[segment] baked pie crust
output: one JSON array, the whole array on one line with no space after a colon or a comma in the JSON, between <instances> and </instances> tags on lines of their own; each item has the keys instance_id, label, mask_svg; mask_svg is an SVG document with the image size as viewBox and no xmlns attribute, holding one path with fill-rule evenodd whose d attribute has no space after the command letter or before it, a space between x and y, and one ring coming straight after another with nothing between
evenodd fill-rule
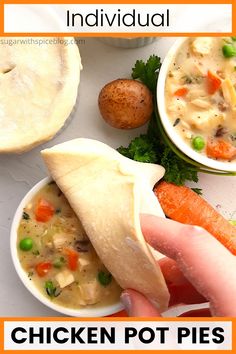
<instances>
[{"instance_id":1,"label":"baked pie crust","mask_svg":"<svg viewBox=\"0 0 236 354\"><path fill-rule=\"evenodd\" d=\"M20 153L29 150L38 145L52 138L61 128L70 114L76 101L78 86L80 78L81 62L79 51L77 46L73 38L56 38L48 37L39 39L44 39L45 43L39 45L36 41L21 37L15 38L2 38L0 45L0 153Z\"/></svg>"}]
</instances>

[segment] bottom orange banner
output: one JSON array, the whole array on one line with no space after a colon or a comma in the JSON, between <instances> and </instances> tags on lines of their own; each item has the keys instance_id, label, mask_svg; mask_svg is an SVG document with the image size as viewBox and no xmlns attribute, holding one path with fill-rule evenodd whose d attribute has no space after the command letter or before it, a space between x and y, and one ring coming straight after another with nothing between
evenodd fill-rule
<instances>
[{"instance_id":1,"label":"bottom orange banner","mask_svg":"<svg viewBox=\"0 0 236 354\"><path fill-rule=\"evenodd\" d=\"M16 353L17 351L36 352L56 353L60 350L68 352L71 351L78 351L88 353L93 353L97 351L101 351L119 353L127 353L131 351L138 350L144 353L152 351L158 351L158 353L171 353L175 351L183 350L188 353L207 352L217 351L220 353L236 353L236 318L124 318L64 318L4 318L0 319L0 353Z\"/></svg>"}]
</instances>

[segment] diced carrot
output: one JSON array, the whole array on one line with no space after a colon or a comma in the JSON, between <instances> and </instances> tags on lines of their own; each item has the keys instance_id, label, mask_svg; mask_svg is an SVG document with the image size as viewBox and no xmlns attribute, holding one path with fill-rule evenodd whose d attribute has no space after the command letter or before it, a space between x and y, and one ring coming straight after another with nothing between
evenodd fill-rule
<instances>
[{"instance_id":1,"label":"diced carrot","mask_svg":"<svg viewBox=\"0 0 236 354\"><path fill-rule=\"evenodd\" d=\"M40 198L38 201L35 211L35 216L37 221L42 222L47 222L51 219L54 214L55 210L52 204L47 201L46 199Z\"/></svg>"},{"instance_id":2,"label":"diced carrot","mask_svg":"<svg viewBox=\"0 0 236 354\"><path fill-rule=\"evenodd\" d=\"M77 252L71 248L66 248L64 251L64 252L67 256L68 260L68 266L70 270L75 271L77 268L79 255L78 252Z\"/></svg>"},{"instance_id":3,"label":"diced carrot","mask_svg":"<svg viewBox=\"0 0 236 354\"><path fill-rule=\"evenodd\" d=\"M206 148L206 152L207 156L211 158L227 160L231 160L236 157L236 149L232 144L228 142L223 139L216 139L210 138L212 139L208 139Z\"/></svg>"},{"instance_id":4,"label":"diced carrot","mask_svg":"<svg viewBox=\"0 0 236 354\"><path fill-rule=\"evenodd\" d=\"M213 94L220 88L221 84L221 80L218 76L214 74L209 70L207 74L207 89L209 94Z\"/></svg>"},{"instance_id":5,"label":"diced carrot","mask_svg":"<svg viewBox=\"0 0 236 354\"><path fill-rule=\"evenodd\" d=\"M230 251L236 256L236 227L232 225L199 195L186 186L179 186L166 182L162 182L155 187L154 191L165 214L170 218L184 224L196 225L202 227L210 233L226 247Z\"/></svg>"},{"instance_id":6,"label":"diced carrot","mask_svg":"<svg viewBox=\"0 0 236 354\"><path fill-rule=\"evenodd\" d=\"M188 88L184 87L180 88L179 89L175 91L174 95L179 97L183 97L184 96L189 92Z\"/></svg>"},{"instance_id":7,"label":"diced carrot","mask_svg":"<svg viewBox=\"0 0 236 354\"><path fill-rule=\"evenodd\" d=\"M40 262L42 263L38 263L35 267L35 269L38 275L41 277L45 276L49 271L52 267L52 264L49 262Z\"/></svg>"}]
</instances>

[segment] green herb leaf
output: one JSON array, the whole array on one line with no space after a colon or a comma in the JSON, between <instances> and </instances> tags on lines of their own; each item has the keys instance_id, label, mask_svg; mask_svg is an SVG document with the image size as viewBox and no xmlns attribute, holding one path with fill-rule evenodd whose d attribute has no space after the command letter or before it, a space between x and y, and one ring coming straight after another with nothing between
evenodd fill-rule
<instances>
[{"instance_id":1,"label":"green herb leaf","mask_svg":"<svg viewBox=\"0 0 236 354\"><path fill-rule=\"evenodd\" d=\"M164 180L168 182L173 183L177 185L184 185L185 182L188 181L198 182L197 168L187 163L176 155L170 148L166 146L163 152L161 157L160 164L164 167L166 171L165 170Z\"/></svg>"},{"instance_id":2,"label":"green herb leaf","mask_svg":"<svg viewBox=\"0 0 236 354\"><path fill-rule=\"evenodd\" d=\"M31 270L29 273L28 271L28 277L31 281L31 279L34 274Z\"/></svg>"},{"instance_id":3,"label":"green herb leaf","mask_svg":"<svg viewBox=\"0 0 236 354\"><path fill-rule=\"evenodd\" d=\"M61 292L61 290L55 286L54 285L52 281L46 281L44 287L48 296L52 297L51 298L59 296Z\"/></svg>"},{"instance_id":4,"label":"green herb leaf","mask_svg":"<svg viewBox=\"0 0 236 354\"><path fill-rule=\"evenodd\" d=\"M150 163L155 163L157 162L157 158L154 146L151 141L148 137L147 135L140 135L140 137L138 137L131 141L131 142L127 148L121 147L117 149L119 153L127 157L136 161Z\"/></svg>"},{"instance_id":5,"label":"green herb leaf","mask_svg":"<svg viewBox=\"0 0 236 354\"><path fill-rule=\"evenodd\" d=\"M166 171L164 177L165 181L173 183L177 185L183 185L187 181L191 181L198 182L198 171L197 167L191 165L186 162L177 156L171 149L171 148L164 144L160 137L157 135L159 134L158 129L155 124L151 120L149 130L147 135L142 135L132 140L127 148L122 147L118 148L118 152L127 157L134 160L141 162L153 163L157 163L163 166Z\"/></svg>"},{"instance_id":6,"label":"green herb leaf","mask_svg":"<svg viewBox=\"0 0 236 354\"><path fill-rule=\"evenodd\" d=\"M199 195L202 195L202 189L198 188L191 188L193 191Z\"/></svg>"},{"instance_id":7,"label":"green herb leaf","mask_svg":"<svg viewBox=\"0 0 236 354\"><path fill-rule=\"evenodd\" d=\"M102 271L101 270L98 274L98 280L102 286L106 287L107 286L111 283L112 279L112 275L109 273Z\"/></svg>"},{"instance_id":8,"label":"green herb leaf","mask_svg":"<svg viewBox=\"0 0 236 354\"><path fill-rule=\"evenodd\" d=\"M62 257L55 259L55 261L53 262L53 266L56 268L60 268L65 264L65 260L64 257Z\"/></svg>"},{"instance_id":9,"label":"green herb leaf","mask_svg":"<svg viewBox=\"0 0 236 354\"><path fill-rule=\"evenodd\" d=\"M129 158L141 162L162 164L166 171L164 176L164 180L178 185L183 185L187 181L191 181L198 182L198 168L185 161L175 154L175 153L163 138L157 123L158 116L154 113L150 121L147 134L145 135L141 135L131 141L128 147L121 147L117 149L119 153ZM161 65L160 57L153 55L149 57L146 63L141 60L137 60L133 69L132 70L132 79L138 79L146 85L152 91L154 98L155 96L157 81ZM187 77L186 79L191 80Z\"/></svg>"},{"instance_id":10,"label":"green herb leaf","mask_svg":"<svg viewBox=\"0 0 236 354\"><path fill-rule=\"evenodd\" d=\"M22 215L22 219L26 220L30 220L30 215L26 212L24 211Z\"/></svg>"},{"instance_id":11,"label":"green herb leaf","mask_svg":"<svg viewBox=\"0 0 236 354\"><path fill-rule=\"evenodd\" d=\"M134 79L138 79L144 84L153 92L155 91L156 87L157 79L161 65L161 58L155 55L151 55L153 56L150 56L146 63L142 60L137 60L133 69L132 70L132 78Z\"/></svg>"}]
</instances>

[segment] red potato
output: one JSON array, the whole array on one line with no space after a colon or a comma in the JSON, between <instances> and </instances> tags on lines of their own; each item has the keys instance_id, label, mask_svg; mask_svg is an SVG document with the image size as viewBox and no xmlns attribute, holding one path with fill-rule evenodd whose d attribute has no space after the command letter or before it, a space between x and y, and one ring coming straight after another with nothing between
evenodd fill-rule
<instances>
[{"instance_id":1,"label":"red potato","mask_svg":"<svg viewBox=\"0 0 236 354\"><path fill-rule=\"evenodd\" d=\"M117 79L104 86L99 94L98 101L100 112L104 120L113 127L121 129L131 129L139 127L145 124L150 118L153 111L153 100L151 91L143 84L138 81L129 79Z\"/></svg>"}]
</instances>

